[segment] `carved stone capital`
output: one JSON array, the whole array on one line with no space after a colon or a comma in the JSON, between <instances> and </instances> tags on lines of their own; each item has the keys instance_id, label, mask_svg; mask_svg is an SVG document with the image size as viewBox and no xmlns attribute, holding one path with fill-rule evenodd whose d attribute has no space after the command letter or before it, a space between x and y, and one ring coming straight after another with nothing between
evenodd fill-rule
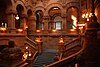
<instances>
[{"instance_id":1,"label":"carved stone capital","mask_svg":"<svg viewBox=\"0 0 100 67\"><path fill-rule=\"evenodd\" d=\"M23 14L22 13L21 18L27 18L29 16L27 14Z\"/></svg>"},{"instance_id":2,"label":"carved stone capital","mask_svg":"<svg viewBox=\"0 0 100 67\"><path fill-rule=\"evenodd\" d=\"M15 10L9 9L11 10L7 10L6 13L7 14L17 14L17 11Z\"/></svg>"},{"instance_id":3,"label":"carved stone capital","mask_svg":"<svg viewBox=\"0 0 100 67\"><path fill-rule=\"evenodd\" d=\"M27 19L32 20L36 20L35 16L31 16Z\"/></svg>"},{"instance_id":4,"label":"carved stone capital","mask_svg":"<svg viewBox=\"0 0 100 67\"><path fill-rule=\"evenodd\" d=\"M43 20L48 20L49 18L49 16L45 16L44 15Z\"/></svg>"}]
</instances>

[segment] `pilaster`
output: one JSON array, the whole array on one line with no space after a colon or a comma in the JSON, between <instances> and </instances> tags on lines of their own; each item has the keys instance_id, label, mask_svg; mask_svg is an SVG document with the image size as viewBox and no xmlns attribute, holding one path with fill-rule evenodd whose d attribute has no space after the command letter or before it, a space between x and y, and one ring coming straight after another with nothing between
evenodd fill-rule
<instances>
[{"instance_id":1,"label":"pilaster","mask_svg":"<svg viewBox=\"0 0 100 67\"><path fill-rule=\"evenodd\" d=\"M43 18L44 26L44 30L48 30L48 25L49 17L48 16L44 16Z\"/></svg>"},{"instance_id":2,"label":"pilaster","mask_svg":"<svg viewBox=\"0 0 100 67\"><path fill-rule=\"evenodd\" d=\"M6 11L7 17L8 29L9 29L11 33L15 33L15 28L16 30L15 25L15 17L16 11L14 10L8 10L10 11Z\"/></svg>"},{"instance_id":3,"label":"pilaster","mask_svg":"<svg viewBox=\"0 0 100 67\"><path fill-rule=\"evenodd\" d=\"M23 14L21 15L21 19L20 28L21 28L25 30L27 22L27 14Z\"/></svg>"},{"instance_id":4,"label":"pilaster","mask_svg":"<svg viewBox=\"0 0 100 67\"><path fill-rule=\"evenodd\" d=\"M37 30L36 29L36 23L35 16L30 16L28 19L28 31L29 33L27 34L33 34L33 31Z\"/></svg>"}]
</instances>

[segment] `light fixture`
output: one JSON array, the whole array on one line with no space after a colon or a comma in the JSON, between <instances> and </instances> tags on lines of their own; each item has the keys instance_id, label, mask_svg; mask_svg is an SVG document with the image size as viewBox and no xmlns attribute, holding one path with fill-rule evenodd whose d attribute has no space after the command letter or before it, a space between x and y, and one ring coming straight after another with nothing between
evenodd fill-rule
<instances>
[{"instance_id":1,"label":"light fixture","mask_svg":"<svg viewBox=\"0 0 100 67\"><path fill-rule=\"evenodd\" d=\"M42 42L41 41L41 38L39 37L38 39L37 37L35 41L38 43Z\"/></svg>"},{"instance_id":2,"label":"light fixture","mask_svg":"<svg viewBox=\"0 0 100 67\"><path fill-rule=\"evenodd\" d=\"M15 18L17 19L15 20L19 20L19 18L18 13Z\"/></svg>"},{"instance_id":3,"label":"light fixture","mask_svg":"<svg viewBox=\"0 0 100 67\"><path fill-rule=\"evenodd\" d=\"M53 8L54 10L59 9L58 7L55 7Z\"/></svg>"},{"instance_id":4,"label":"light fixture","mask_svg":"<svg viewBox=\"0 0 100 67\"><path fill-rule=\"evenodd\" d=\"M37 33L40 33L42 31L40 30L36 30Z\"/></svg>"},{"instance_id":5,"label":"light fixture","mask_svg":"<svg viewBox=\"0 0 100 67\"><path fill-rule=\"evenodd\" d=\"M64 44L64 41L62 37L61 37L59 41L59 44Z\"/></svg>"},{"instance_id":6,"label":"light fixture","mask_svg":"<svg viewBox=\"0 0 100 67\"><path fill-rule=\"evenodd\" d=\"M56 29L52 29L52 32L56 32Z\"/></svg>"}]
</instances>

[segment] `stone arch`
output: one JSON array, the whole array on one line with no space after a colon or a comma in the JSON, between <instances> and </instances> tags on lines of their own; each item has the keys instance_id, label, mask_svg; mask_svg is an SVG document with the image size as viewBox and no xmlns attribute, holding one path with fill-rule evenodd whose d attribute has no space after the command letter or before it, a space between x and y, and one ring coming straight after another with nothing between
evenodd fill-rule
<instances>
[{"instance_id":1,"label":"stone arch","mask_svg":"<svg viewBox=\"0 0 100 67\"><path fill-rule=\"evenodd\" d=\"M38 10L35 12L36 20L36 29L43 29L42 24L43 26L43 17L44 15L42 10Z\"/></svg>"},{"instance_id":2,"label":"stone arch","mask_svg":"<svg viewBox=\"0 0 100 67\"><path fill-rule=\"evenodd\" d=\"M70 2L66 4L66 10L67 12L68 8L72 7L76 7L79 11L79 6L77 2Z\"/></svg>"},{"instance_id":3,"label":"stone arch","mask_svg":"<svg viewBox=\"0 0 100 67\"><path fill-rule=\"evenodd\" d=\"M45 9L45 8L41 6L37 6L39 7L35 7L34 12L34 16L38 10L41 10L43 13L44 15Z\"/></svg>"},{"instance_id":4,"label":"stone arch","mask_svg":"<svg viewBox=\"0 0 100 67\"><path fill-rule=\"evenodd\" d=\"M23 14L27 14L27 11L25 7L25 4L22 3L24 2L18 1L17 0L16 5L15 7L18 7L16 6L21 5L23 8ZM17 8L15 8L15 9L16 9Z\"/></svg>"},{"instance_id":5,"label":"stone arch","mask_svg":"<svg viewBox=\"0 0 100 67\"><path fill-rule=\"evenodd\" d=\"M70 2L66 4L66 9L67 9L72 6L73 6L79 9L79 5L76 5L79 3L75 2Z\"/></svg>"},{"instance_id":6,"label":"stone arch","mask_svg":"<svg viewBox=\"0 0 100 67\"><path fill-rule=\"evenodd\" d=\"M16 1L15 9L16 11L16 17L18 15L19 16L19 20L16 20L15 26L17 27L15 28L21 28L25 29L26 23L26 19L24 18L27 18L27 11L25 7L25 6L22 1ZM25 20L24 21L24 19L25 19Z\"/></svg>"},{"instance_id":7,"label":"stone arch","mask_svg":"<svg viewBox=\"0 0 100 67\"><path fill-rule=\"evenodd\" d=\"M63 9L64 10L61 4L55 3L49 5L45 8L47 8L45 14L46 15L48 16L49 14L48 15L49 10L53 7L57 7L61 9L61 13L63 13Z\"/></svg>"},{"instance_id":8,"label":"stone arch","mask_svg":"<svg viewBox=\"0 0 100 67\"><path fill-rule=\"evenodd\" d=\"M97 16L97 20L99 24L100 22L100 11L99 13L100 9L100 4L98 4L95 9L95 15Z\"/></svg>"},{"instance_id":9,"label":"stone arch","mask_svg":"<svg viewBox=\"0 0 100 67\"><path fill-rule=\"evenodd\" d=\"M70 9L72 7L77 9L77 11L79 11L79 4L76 2L70 2L66 4L66 14L67 14L69 8ZM79 18L79 14L80 16L79 12L76 13L78 13L77 19L78 18ZM77 20L79 21L79 19ZM66 16L67 16L67 15L66 15Z\"/></svg>"},{"instance_id":10,"label":"stone arch","mask_svg":"<svg viewBox=\"0 0 100 67\"><path fill-rule=\"evenodd\" d=\"M25 8L27 8L27 14L28 16L28 11L31 11L33 16L33 9L32 11L33 7L29 5Z\"/></svg>"}]
</instances>

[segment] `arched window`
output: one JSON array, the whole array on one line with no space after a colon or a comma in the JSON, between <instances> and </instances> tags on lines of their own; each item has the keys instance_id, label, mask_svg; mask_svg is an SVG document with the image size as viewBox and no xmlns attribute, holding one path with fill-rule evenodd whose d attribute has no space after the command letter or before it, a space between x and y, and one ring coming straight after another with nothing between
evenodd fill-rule
<instances>
[{"instance_id":1,"label":"arched window","mask_svg":"<svg viewBox=\"0 0 100 67\"><path fill-rule=\"evenodd\" d=\"M60 8L56 7L52 7L49 11L50 20L48 26L50 30L52 29L61 30L62 28L62 23L61 12Z\"/></svg>"},{"instance_id":2,"label":"arched window","mask_svg":"<svg viewBox=\"0 0 100 67\"><path fill-rule=\"evenodd\" d=\"M39 11L36 11L36 29L39 30L44 30L44 26L43 19L43 12L41 10L37 10Z\"/></svg>"}]
</instances>

